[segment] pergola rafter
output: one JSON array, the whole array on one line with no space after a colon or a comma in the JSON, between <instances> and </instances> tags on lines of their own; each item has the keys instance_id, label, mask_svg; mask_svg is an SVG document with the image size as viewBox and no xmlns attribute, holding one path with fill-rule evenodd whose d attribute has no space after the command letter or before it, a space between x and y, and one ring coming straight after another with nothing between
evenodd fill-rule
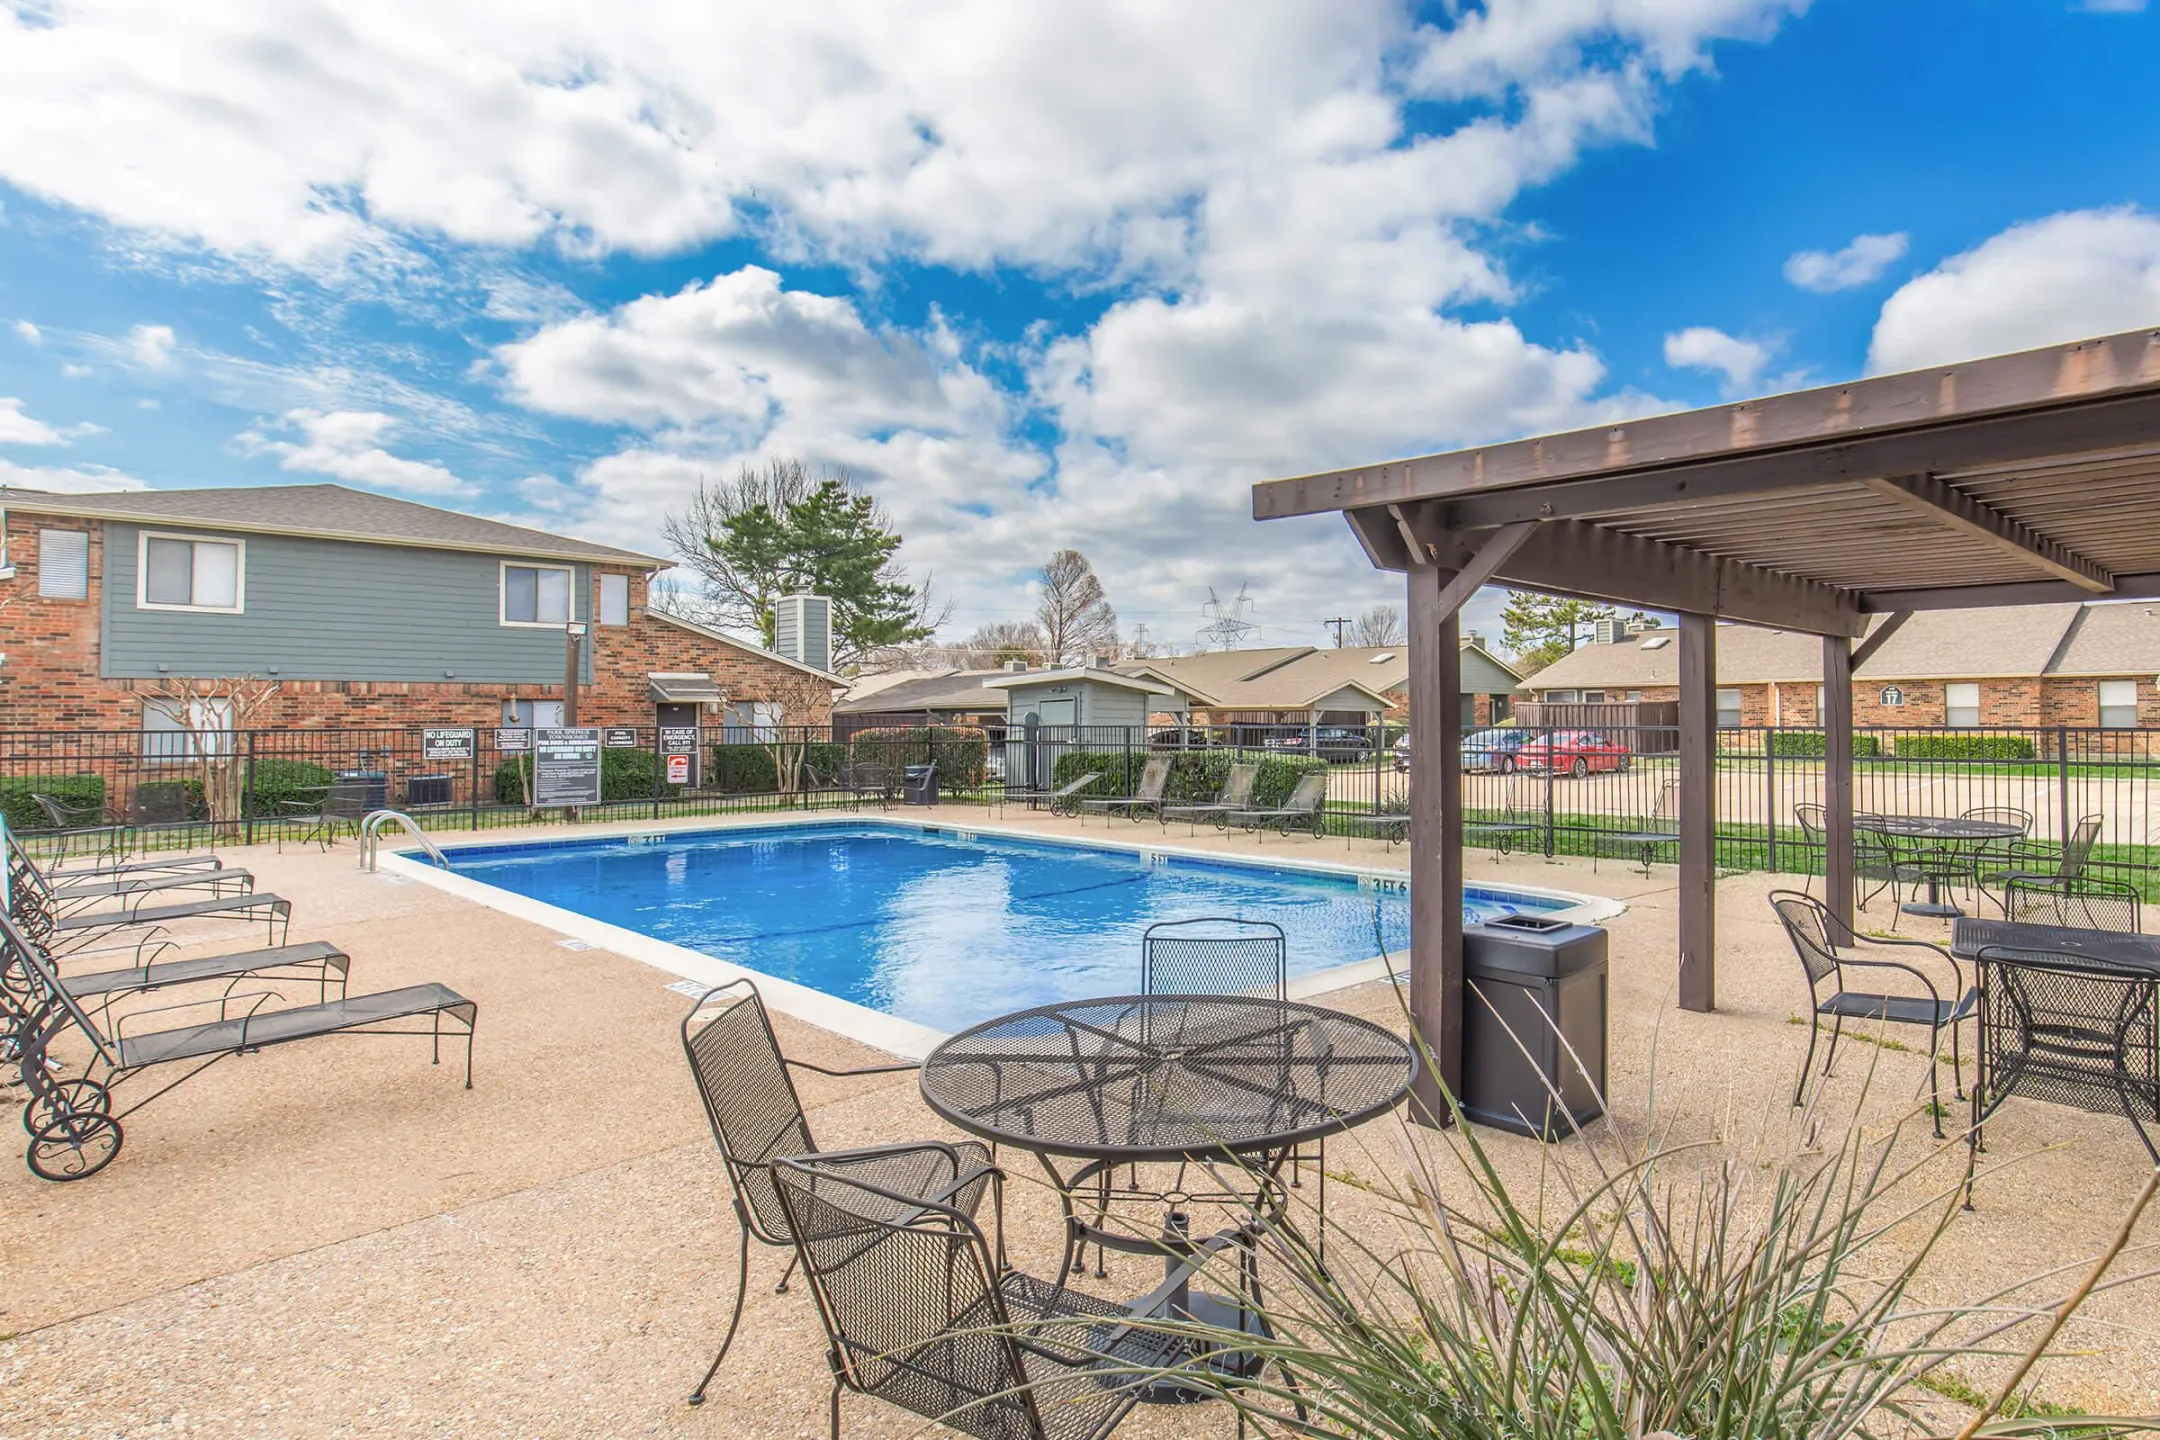
<instances>
[{"instance_id":1,"label":"pergola rafter","mask_svg":"<svg viewBox=\"0 0 2160 1440\"><path fill-rule=\"evenodd\" d=\"M1411 704L1412 1008L1445 1083L1459 1077L1462 991L1457 612L1483 582L1647 607L1681 615L1680 1003L1694 1010L1715 1006L1712 803L1717 620L1812 632L1823 637L1830 904L1849 922L1852 902L1851 674L1913 610L2160 596L2160 332L2139 332L1622 424L1264 483L1253 489L1256 519L1341 511L1375 567L1404 572L1408 594ZM1447 1113L1429 1092L1427 1114Z\"/></svg>"}]
</instances>

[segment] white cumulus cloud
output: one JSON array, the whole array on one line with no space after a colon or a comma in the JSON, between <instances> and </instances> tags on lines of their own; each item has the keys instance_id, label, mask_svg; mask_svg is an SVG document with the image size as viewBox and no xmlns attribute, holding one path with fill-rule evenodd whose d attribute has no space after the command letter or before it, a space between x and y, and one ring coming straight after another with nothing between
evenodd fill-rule
<instances>
[{"instance_id":1,"label":"white cumulus cloud","mask_svg":"<svg viewBox=\"0 0 2160 1440\"><path fill-rule=\"evenodd\" d=\"M59 432L23 412L21 399L12 397L0 397L0 444L40 446L66 444L66 438Z\"/></svg>"},{"instance_id":2,"label":"white cumulus cloud","mask_svg":"<svg viewBox=\"0 0 2160 1440\"><path fill-rule=\"evenodd\" d=\"M25 466L0 458L0 485L63 493L91 493L124 490L141 490L151 488L139 478L113 468L91 464L61 467Z\"/></svg>"},{"instance_id":3,"label":"white cumulus cloud","mask_svg":"<svg viewBox=\"0 0 2160 1440\"><path fill-rule=\"evenodd\" d=\"M26 343L34 346L43 343L43 334L39 327L28 319L18 319L12 326L14 333Z\"/></svg>"},{"instance_id":4,"label":"white cumulus cloud","mask_svg":"<svg viewBox=\"0 0 2160 1440\"><path fill-rule=\"evenodd\" d=\"M279 455L282 470L327 475L364 486L432 496L472 495L476 488L439 464L402 458L389 453L381 444L397 428L392 416L379 412L294 410L286 413L277 429L300 433L297 441L258 429L237 437L243 451Z\"/></svg>"},{"instance_id":5,"label":"white cumulus cloud","mask_svg":"<svg viewBox=\"0 0 2160 1440\"><path fill-rule=\"evenodd\" d=\"M1869 371L1883 373L1950 363L2160 324L2160 219L2132 207L2065 212L2012 227L1901 286L1884 304L1874 329L1869 356Z\"/></svg>"},{"instance_id":6,"label":"white cumulus cloud","mask_svg":"<svg viewBox=\"0 0 2160 1440\"><path fill-rule=\"evenodd\" d=\"M1673 368L1705 370L1720 375L1724 392L1730 395L1743 393L1753 387L1773 354L1773 347L1764 342L1733 336L1713 327L1697 326L1666 334L1664 341L1664 363Z\"/></svg>"},{"instance_id":7,"label":"white cumulus cloud","mask_svg":"<svg viewBox=\"0 0 2160 1440\"><path fill-rule=\"evenodd\" d=\"M160 324L138 324L129 330L128 339L131 356L136 364L149 369L163 369L170 365L177 337L171 327Z\"/></svg>"},{"instance_id":8,"label":"white cumulus cloud","mask_svg":"<svg viewBox=\"0 0 2160 1440\"><path fill-rule=\"evenodd\" d=\"M1909 251L1909 235L1901 233L1862 234L1838 251L1800 251L1788 258L1783 269L1786 280L1800 288L1819 293L1831 293L1873 283Z\"/></svg>"}]
</instances>

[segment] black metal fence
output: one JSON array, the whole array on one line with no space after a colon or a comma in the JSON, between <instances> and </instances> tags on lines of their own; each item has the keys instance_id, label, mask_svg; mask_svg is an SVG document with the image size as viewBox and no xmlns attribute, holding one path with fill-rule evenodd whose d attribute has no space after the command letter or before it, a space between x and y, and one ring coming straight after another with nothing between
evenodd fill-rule
<instances>
[{"instance_id":1,"label":"black metal fence","mask_svg":"<svg viewBox=\"0 0 2160 1440\"><path fill-rule=\"evenodd\" d=\"M999 730L892 727L841 735L826 727L605 730L602 804L579 808L578 818L604 820L841 807L859 802L847 781L854 766L935 764L946 800L971 803L1054 790L1093 775L1086 795L1130 794L1151 755L1170 759L1172 799L1214 795L1234 762L1260 763L1264 796L1285 794L1301 773L1325 769L1331 834L1395 836L1407 814L1409 777L1402 727L1231 725L1216 727L1009 727ZM125 827L143 845L257 841L304 822L332 798L347 809L400 808L429 828L493 828L564 816L529 805L523 767L531 732L508 728L421 727L224 732L0 732L0 808L13 828L30 836L63 827ZM2056 845L2090 815L2101 820L2093 870L2160 892L2152 790L2160 772L2159 731L2056 727L1964 729L1907 726L1855 732L1855 808L1866 813L1938 818L1989 809L2025 818L2031 841ZM1673 726L1591 729L1509 727L1473 732L1464 739L1464 816L1468 842L1571 857L1605 853L1612 836L1669 828L1679 775ZM1822 841L1801 817L1824 800L1822 731L1741 726L1719 730L1715 775L1718 864L1725 869L1821 873Z\"/></svg>"}]
</instances>

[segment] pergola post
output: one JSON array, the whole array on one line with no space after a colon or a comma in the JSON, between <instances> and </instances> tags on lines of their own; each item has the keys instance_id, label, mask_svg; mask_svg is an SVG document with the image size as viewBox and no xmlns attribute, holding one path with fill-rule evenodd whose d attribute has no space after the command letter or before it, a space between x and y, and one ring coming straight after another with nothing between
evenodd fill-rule
<instances>
[{"instance_id":1,"label":"pergola post","mask_svg":"<svg viewBox=\"0 0 2160 1440\"><path fill-rule=\"evenodd\" d=\"M1679 970L1678 1000L1683 1009L1706 1012L1715 1009L1715 837L1716 653L1715 620L1711 615L1687 612L1680 615L1679 660L1679 819L1680 847L1678 896Z\"/></svg>"},{"instance_id":2,"label":"pergola post","mask_svg":"<svg viewBox=\"0 0 2160 1440\"><path fill-rule=\"evenodd\" d=\"M1460 1093L1464 991L1462 912L1463 873L1460 768L1460 660L1458 606L1448 604L1451 575L1431 564L1413 566L1407 573L1409 730L1412 764L1410 793L1411 955L1409 995L1412 1024L1426 1051L1413 1094L1412 1116L1437 1127L1449 1123L1450 1111L1441 1090Z\"/></svg>"},{"instance_id":3,"label":"pergola post","mask_svg":"<svg viewBox=\"0 0 2160 1440\"><path fill-rule=\"evenodd\" d=\"M1823 675L1822 722L1825 742L1823 803L1825 812L1825 901L1835 919L1849 932L1852 928L1855 886L1853 829L1854 791L1852 740L1852 686L1853 658L1849 639L1827 636L1823 640Z\"/></svg>"}]
</instances>

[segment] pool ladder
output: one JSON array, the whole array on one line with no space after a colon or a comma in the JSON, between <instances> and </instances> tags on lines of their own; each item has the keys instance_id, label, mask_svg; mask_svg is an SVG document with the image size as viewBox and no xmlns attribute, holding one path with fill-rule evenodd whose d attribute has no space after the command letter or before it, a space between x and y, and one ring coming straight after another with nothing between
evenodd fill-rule
<instances>
[{"instance_id":1,"label":"pool ladder","mask_svg":"<svg viewBox=\"0 0 2160 1440\"><path fill-rule=\"evenodd\" d=\"M359 869L374 873L383 827L394 824L415 839L438 866L449 869L446 858L412 817L404 812L388 809L371 811L361 821L359 833Z\"/></svg>"}]
</instances>

